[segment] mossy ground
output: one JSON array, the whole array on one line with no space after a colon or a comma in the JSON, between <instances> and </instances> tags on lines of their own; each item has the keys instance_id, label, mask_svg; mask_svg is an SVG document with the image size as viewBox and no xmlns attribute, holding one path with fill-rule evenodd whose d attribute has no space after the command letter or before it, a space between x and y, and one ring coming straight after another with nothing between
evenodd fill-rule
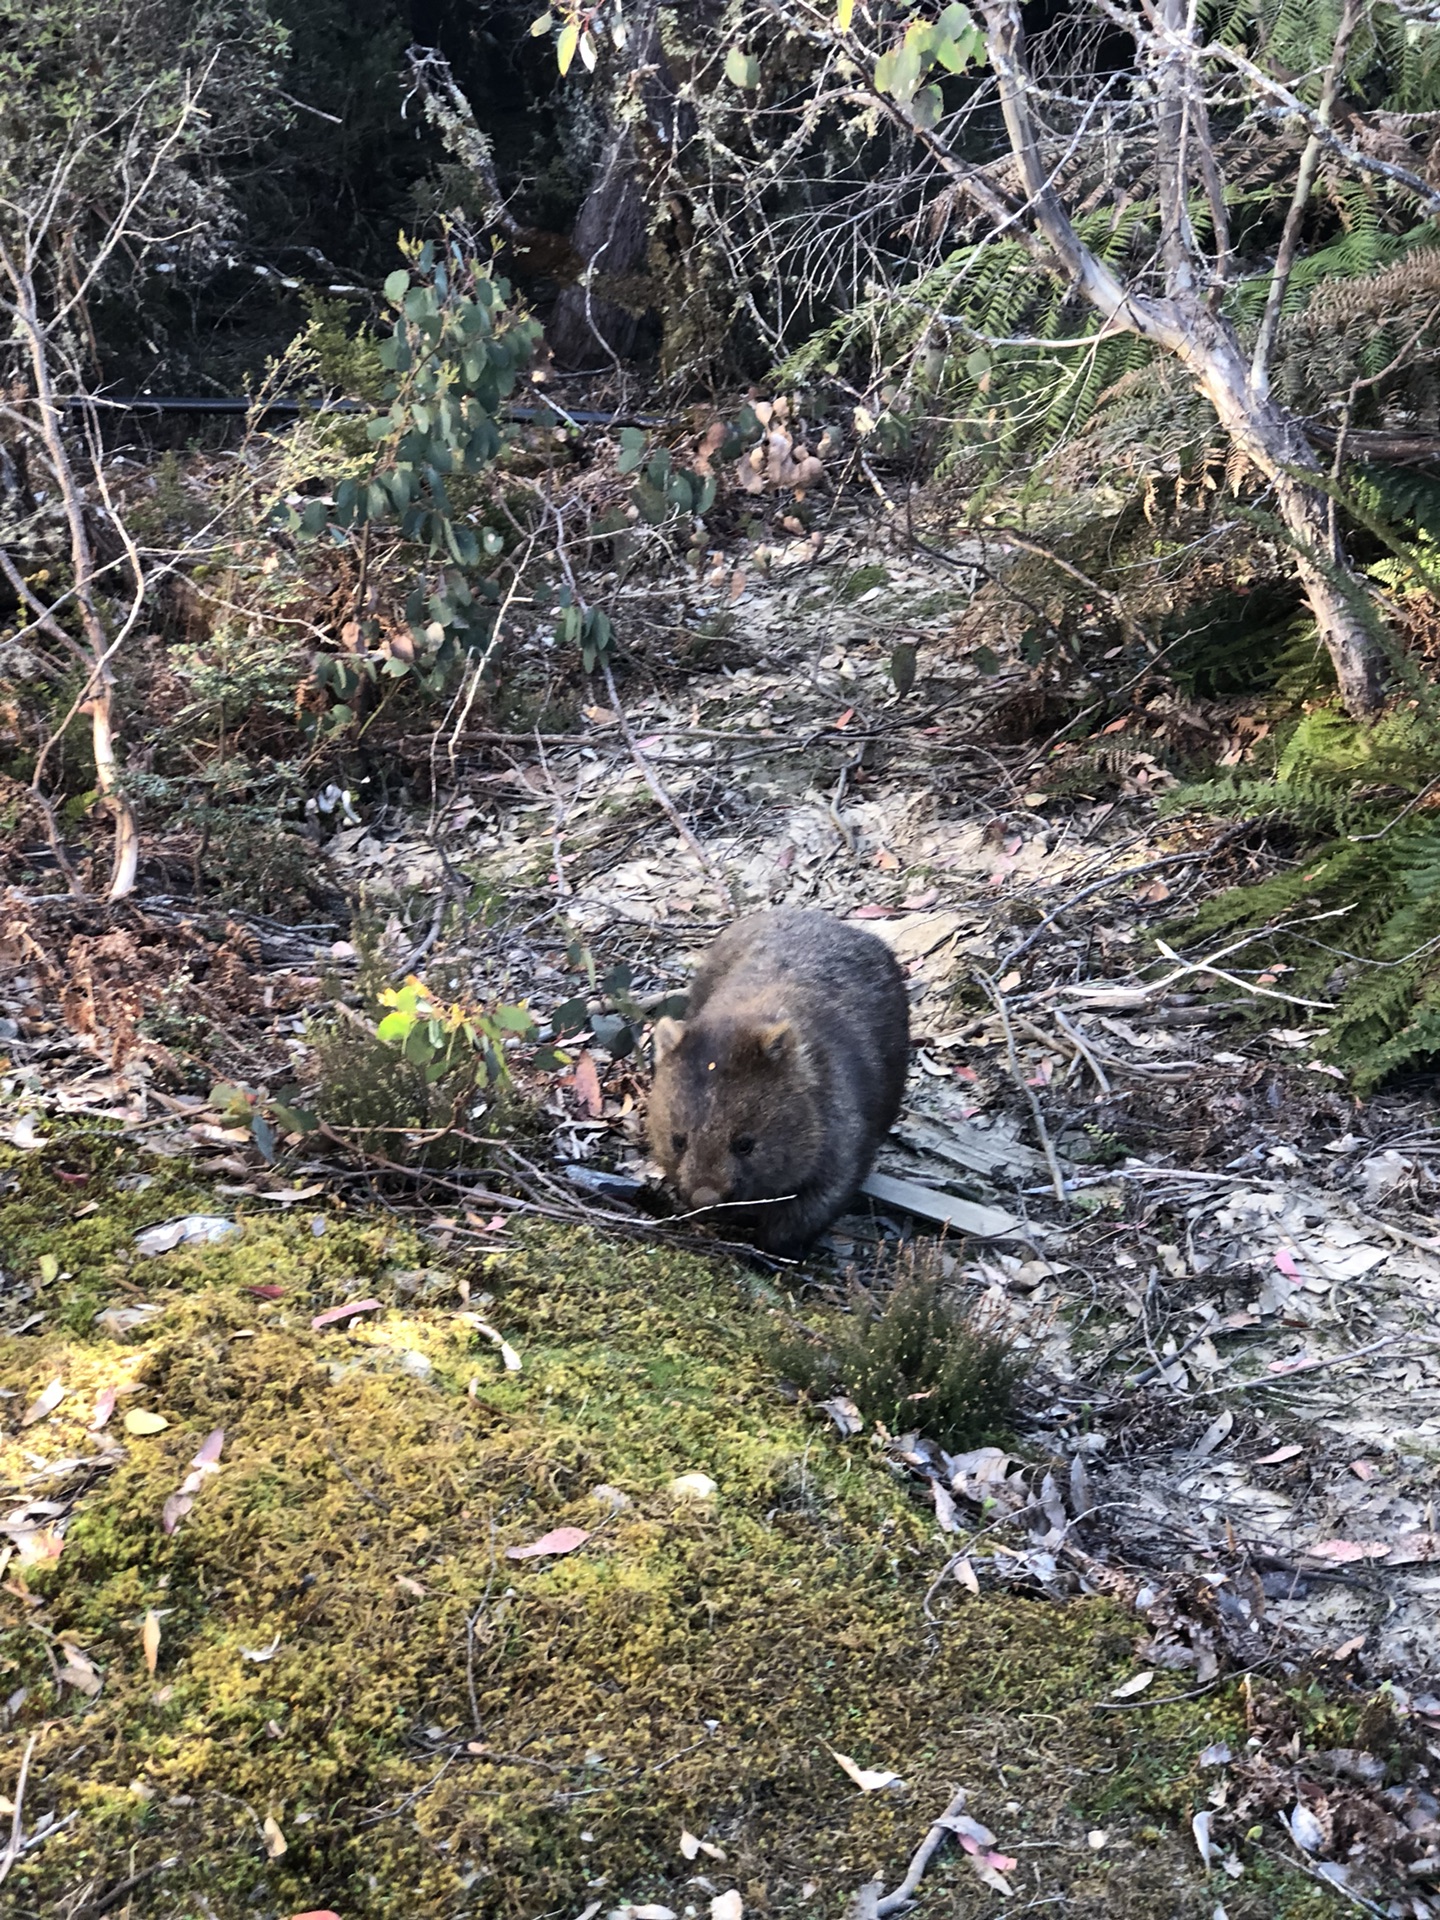
<instances>
[{"instance_id":1,"label":"mossy ground","mask_svg":"<svg viewBox=\"0 0 1440 1920\"><path fill-rule=\"evenodd\" d=\"M285 1216L241 1198L242 1238L139 1260L132 1233L188 1210L236 1211L186 1169L100 1134L1 1160L4 1268L35 1284L48 1251L61 1275L40 1288L44 1327L0 1346L0 1468L12 1496L37 1497L43 1462L98 1450L84 1429L99 1387L128 1385L112 1422L126 1457L83 1492L59 1562L0 1593L0 1698L30 1689L0 1749L0 1791L12 1792L24 1742L39 1735L24 1811L79 1817L16 1865L3 1894L15 1916L55 1915L163 1860L123 1909L136 1920L240 1920L328 1907L347 1920L463 1915L532 1920L642 1899L707 1914L711 1890L739 1888L748 1914L835 1916L872 1875L890 1884L958 1784L1012 1855L1018 1896L1093 1916L1295 1916L1332 1911L1330 1894L1254 1860L1240 1883L1204 1878L1187 1829L1208 1788L1195 1759L1209 1741L1245 1737L1237 1697L1225 1692L1153 1710L1099 1710L1134 1664L1135 1623L1107 1604L954 1594L932 1628L920 1603L947 1550L926 1507L856 1442L844 1443L784 1402L767 1364L769 1311L737 1269L572 1231L531 1231L508 1253L446 1266L389 1215L312 1202ZM562 1525L598 1526L597 1482L622 1489L633 1502L572 1557L508 1563L504 1549ZM923 1888L921 1914L989 1915L1002 1905L958 1855L939 1862ZM221 1468L168 1539L159 1514L207 1432L225 1428ZM517 1376L458 1314L462 1279L524 1360ZM96 1698L56 1684L63 1634L104 1670ZM96 1310L142 1299L164 1311L118 1342L91 1323ZM902 1773L904 1790L861 1795L826 1750ZM372 1293L388 1304L348 1330L310 1330L317 1311ZM20 1410L57 1375L70 1391L55 1416L19 1431ZM707 1473L719 1491L701 1507L675 1503L672 1476ZM142 1405L170 1422L150 1439L123 1435L123 1412ZM681 1859L682 1826L725 1849L725 1864ZM140 1628L149 1608L162 1616L158 1672L146 1674ZM289 1848L267 1857L267 1815Z\"/></svg>"}]
</instances>

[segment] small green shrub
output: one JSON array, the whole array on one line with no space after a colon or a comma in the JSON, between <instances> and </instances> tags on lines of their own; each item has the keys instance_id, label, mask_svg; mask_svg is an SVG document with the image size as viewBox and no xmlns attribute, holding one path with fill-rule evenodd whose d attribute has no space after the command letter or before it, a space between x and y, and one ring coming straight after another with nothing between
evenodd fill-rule
<instances>
[{"instance_id":1,"label":"small green shrub","mask_svg":"<svg viewBox=\"0 0 1440 1920\"><path fill-rule=\"evenodd\" d=\"M453 1117L454 1101L427 1080L424 1068L346 1019L340 1019L312 1029L308 1036L315 1055L317 1083L310 1102L321 1121L343 1133L359 1135L361 1146L385 1153L390 1158L403 1158L403 1133L427 1131L447 1124Z\"/></svg>"},{"instance_id":2,"label":"small green shrub","mask_svg":"<svg viewBox=\"0 0 1440 1920\"><path fill-rule=\"evenodd\" d=\"M892 1433L916 1431L953 1451L977 1444L1004 1429L1026 1364L1014 1348L1012 1333L983 1309L945 1297L927 1258L911 1254L894 1286L882 1300L872 1288L854 1285L848 1310L831 1314L809 1339L796 1333L782 1337L775 1356L783 1374L814 1397L846 1392L869 1421L881 1422Z\"/></svg>"},{"instance_id":3,"label":"small green shrub","mask_svg":"<svg viewBox=\"0 0 1440 1920\"><path fill-rule=\"evenodd\" d=\"M466 1142L453 1136L492 1132L511 1102L511 1080L505 1052L506 1042L533 1039L535 1030L527 1008L517 1005L482 1006L439 999L413 975L399 987L383 989L376 997L381 1015L373 1035L363 1022L340 1018L311 1032L317 1071L313 1097L304 1101L322 1123L386 1157L424 1165L451 1164L461 1156Z\"/></svg>"}]
</instances>

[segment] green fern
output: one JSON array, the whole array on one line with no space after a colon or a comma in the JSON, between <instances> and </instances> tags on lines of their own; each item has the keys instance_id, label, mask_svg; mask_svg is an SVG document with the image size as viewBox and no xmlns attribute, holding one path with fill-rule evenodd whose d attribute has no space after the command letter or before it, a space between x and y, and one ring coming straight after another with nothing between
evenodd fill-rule
<instances>
[{"instance_id":1,"label":"green fern","mask_svg":"<svg viewBox=\"0 0 1440 1920\"><path fill-rule=\"evenodd\" d=\"M1286 982L1301 996L1335 1001L1323 1051L1347 1069L1356 1092L1367 1093L1393 1074L1440 1060L1440 809L1406 805L1425 796L1429 773L1440 761L1440 727L1434 715L1411 707L1365 730L1329 707L1305 715L1284 743L1273 780L1230 777L1177 790L1169 805L1282 824L1313 845L1293 869L1258 884L1226 890L1166 933L1194 949L1252 927L1261 936L1249 952L1290 967Z\"/></svg>"}]
</instances>

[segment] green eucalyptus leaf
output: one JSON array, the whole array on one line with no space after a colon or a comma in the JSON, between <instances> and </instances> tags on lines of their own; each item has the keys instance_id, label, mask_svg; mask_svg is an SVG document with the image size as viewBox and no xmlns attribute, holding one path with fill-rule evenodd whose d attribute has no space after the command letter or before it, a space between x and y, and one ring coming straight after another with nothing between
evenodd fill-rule
<instances>
[{"instance_id":1,"label":"green eucalyptus leaf","mask_svg":"<svg viewBox=\"0 0 1440 1920\"><path fill-rule=\"evenodd\" d=\"M944 106L942 93L939 85L931 84L919 89L912 97L910 103L910 112L915 125L925 131L931 131L938 125L943 117Z\"/></svg>"},{"instance_id":2,"label":"green eucalyptus leaf","mask_svg":"<svg viewBox=\"0 0 1440 1920\"><path fill-rule=\"evenodd\" d=\"M759 85L760 75L759 61L756 57L745 52L737 46L732 46L727 53L724 68L726 76L738 89L754 89Z\"/></svg>"},{"instance_id":3,"label":"green eucalyptus leaf","mask_svg":"<svg viewBox=\"0 0 1440 1920\"><path fill-rule=\"evenodd\" d=\"M889 662L889 673L897 694L903 697L912 690L916 677L918 654L917 646L910 642L901 642L892 649Z\"/></svg>"},{"instance_id":4,"label":"green eucalyptus leaf","mask_svg":"<svg viewBox=\"0 0 1440 1920\"><path fill-rule=\"evenodd\" d=\"M551 1030L557 1038L577 1033L586 1027L588 1019L588 1008L584 998L577 997L569 1000L554 1010L550 1017Z\"/></svg>"}]
</instances>

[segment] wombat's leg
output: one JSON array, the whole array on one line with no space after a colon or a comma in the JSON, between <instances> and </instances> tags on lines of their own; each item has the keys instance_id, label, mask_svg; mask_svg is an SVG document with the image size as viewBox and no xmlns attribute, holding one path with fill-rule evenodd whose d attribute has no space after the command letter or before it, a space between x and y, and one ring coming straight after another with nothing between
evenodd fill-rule
<instances>
[{"instance_id":1,"label":"wombat's leg","mask_svg":"<svg viewBox=\"0 0 1440 1920\"><path fill-rule=\"evenodd\" d=\"M834 1183L801 1192L795 1199L779 1205L756 1207L755 1240L766 1251L792 1257L803 1252L847 1206L859 1183Z\"/></svg>"}]
</instances>

